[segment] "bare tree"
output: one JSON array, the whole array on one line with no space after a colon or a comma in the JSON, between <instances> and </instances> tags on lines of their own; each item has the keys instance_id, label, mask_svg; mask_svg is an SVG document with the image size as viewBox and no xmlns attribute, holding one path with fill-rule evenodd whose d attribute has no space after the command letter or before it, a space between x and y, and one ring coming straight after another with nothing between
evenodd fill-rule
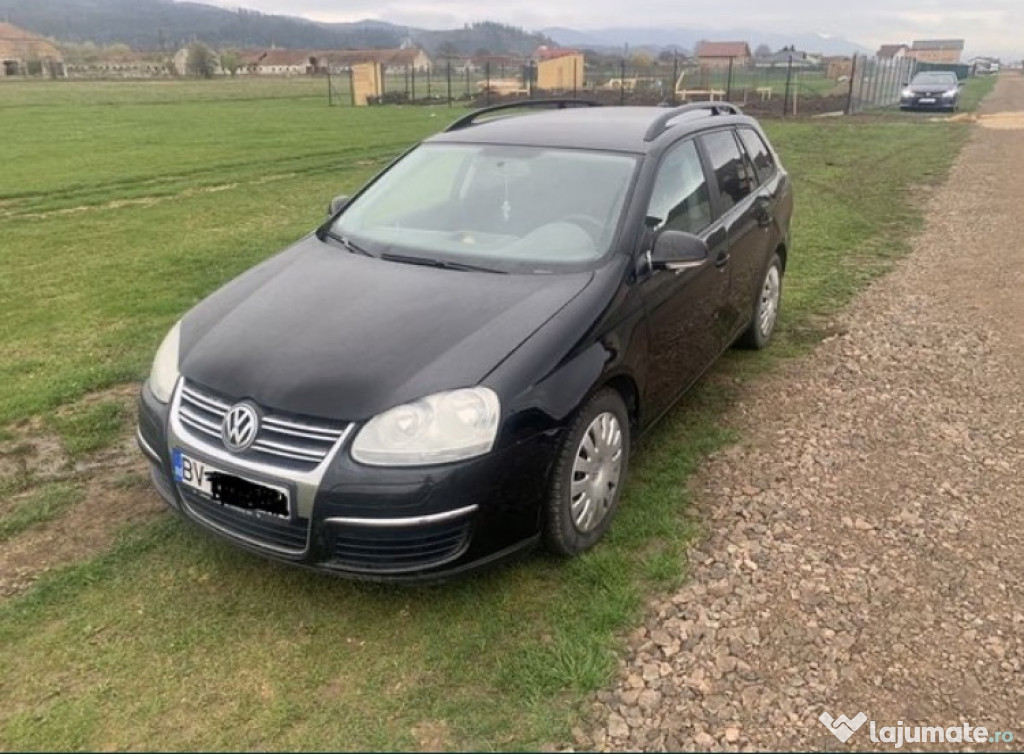
<instances>
[{"instance_id":1,"label":"bare tree","mask_svg":"<svg viewBox=\"0 0 1024 754\"><path fill-rule=\"evenodd\" d=\"M220 56L220 64L223 70L229 72L231 76L235 76L242 67L243 63L241 55L237 50L229 49L222 52Z\"/></svg>"},{"instance_id":2,"label":"bare tree","mask_svg":"<svg viewBox=\"0 0 1024 754\"><path fill-rule=\"evenodd\" d=\"M189 74L198 78L212 78L216 71L217 61L215 54L208 46L201 42L196 41L189 46L186 65Z\"/></svg>"}]
</instances>

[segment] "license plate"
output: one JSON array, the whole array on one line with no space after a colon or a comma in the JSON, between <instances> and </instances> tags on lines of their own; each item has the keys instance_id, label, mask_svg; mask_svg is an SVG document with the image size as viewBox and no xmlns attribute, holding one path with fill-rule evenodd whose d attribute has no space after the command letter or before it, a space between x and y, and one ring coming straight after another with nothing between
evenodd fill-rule
<instances>
[{"instance_id":1,"label":"license plate","mask_svg":"<svg viewBox=\"0 0 1024 754\"><path fill-rule=\"evenodd\" d=\"M283 518L290 517L290 497L286 488L254 481L224 471L205 462L188 456L179 449L174 449L172 455L174 480L207 499L228 506L248 511L257 511Z\"/></svg>"},{"instance_id":2,"label":"license plate","mask_svg":"<svg viewBox=\"0 0 1024 754\"><path fill-rule=\"evenodd\" d=\"M920 98L918 101L922 104L932 104L936 102L936 98Z\"/></svg>"}]
</instances>

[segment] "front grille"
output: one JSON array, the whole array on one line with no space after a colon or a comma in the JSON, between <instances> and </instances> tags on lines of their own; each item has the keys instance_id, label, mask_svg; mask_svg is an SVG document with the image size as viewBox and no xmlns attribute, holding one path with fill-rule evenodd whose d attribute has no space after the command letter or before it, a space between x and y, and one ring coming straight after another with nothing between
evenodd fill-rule
<instances>
[{"instance_id":1,"label":"front grille","mask_svg":"<svg viewBox=\"0 0 1024 754\"><path fill-rule=\"evenodd\" d=\"M307 519L297 519L289 520L241 511L206 499L192 492L183 486L179 486L188 512L201 522L222 530L230 535L253 544L298 555L305 551L309 526Z\"/></svg>"},{"instance_id":2,"label":"front grille","mask_svg":"<svg viewBox=\"0 0 1024 754\"><path fill-rule=\"evenodd\" d=\"M333 524L334 540L332 566L364 572L392 573L438 566L462 556L468 546L470 537L470 520L461 520L416 527L398 527L390 529Z\"/></svg>"},{"instance_id":3,"label":"front grille","mask_svg":"<svg viewBox=\"0 0 1024 754\"><path fill-rule=\"evenodd\" d=\"M261 416L259 432L255 441L249 449L236 455L240 457L300 470L311 470L323 461L348 427L345 422L331 422L299 416L268 413ZM225 415L234 403L231 399L187 382L182 385L177 417L185 427L203 437L214 441L218 446L222 446L221 425Z\"/></svg>"}]
</instances>

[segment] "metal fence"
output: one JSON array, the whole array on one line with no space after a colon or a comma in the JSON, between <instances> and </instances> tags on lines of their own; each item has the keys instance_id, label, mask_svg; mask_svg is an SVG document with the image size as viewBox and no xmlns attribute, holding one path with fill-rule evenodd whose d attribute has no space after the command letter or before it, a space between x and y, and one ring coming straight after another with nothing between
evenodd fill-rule
<instances>
[{"instance_id":1,"label":"metal fence","mask_svg":"<svg viewBox=\"0 0 1024 754\"><path fill-rule=\"evenodd\" d=\"M381 94L372 104L485 105L525 98L555 96L596 100L606 104L633 105L678 104L691 101L724 100L733 102L756 115L795 116L842 112L850 114L897 105L901 88L915 73L915 61L907 58L887 59L857 56L814 65L795 59L763 65L724 65L716 67L697 67L677 58L654 60L639 64L633 59L587 61L581 84L561 90L538 89L535 63L509 64L486 63L475 68L442 59L428 70L405 67L385 67ZM347 70L327 75L327 96L332 105L352 105L351 77Z\"/></svg>"},{"instance_id":2,"label":"metal fence","mask_svg":"<svg viewBox=\"0 0 1024 754\"><path fill-rule=\"evenodd\" d=\"M861 56L855 56L852 61L848 84L849 88L845 113L850 114L861 113L869 110L895 106L899 103L901 90L911 79L916 71L917 64L915 60L908 58L885 59Z\"/></svg>"},{"instance_id":3,"label":"metal fence","mask_svg":"<svg viewBox=\"0 0 1024 754\"><path fill-rule=\"evenodd\" d=\"M442 61L428 69L394 66L384 68L381 84L381 95L373 100L373 104L453 104L475 102L486 90L486 82L491 79L504 81L510 79L518 82L522 80L522 70L520 66L494 66L493 75L488 65L486 70L454 65L451 61ZM353 104L352 73L348 70L337 70L325 76L328 100L331 105L347 106ZM528 84L517 88L517 93L524 97L528 92Z\"/></svg>"}]
</instances>

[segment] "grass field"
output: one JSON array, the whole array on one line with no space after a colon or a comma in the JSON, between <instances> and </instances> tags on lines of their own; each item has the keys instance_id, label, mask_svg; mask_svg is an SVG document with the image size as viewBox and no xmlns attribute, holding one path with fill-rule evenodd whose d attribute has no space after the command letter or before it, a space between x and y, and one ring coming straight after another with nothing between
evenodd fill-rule
<instances>
[{"instance_id":1,"label":"grass field","mask_svg":"<svg viewBox=\"0 0 1024 754\"><path fill-rule=\"evenodd\" d=\"M965 84L961 93L960 110L970 112L976 110L982 101L994 88L998 77L989 75L991 76L976 76L969 79Z\"/></svg>"},{"instance_id":2,"label":"grass field","mask_svg":"<svg viewBox=\"0 0 1024 754\"><path fill-rule=\"evenodd\" d=\"M585 558L566 563L540 555L456 583L425 589L371 587L313 575L259 560L203 535L169 515L125 531L113 549L45 576L30 592L0 604L0 749L249 749L536 748L550 741L566 741L589 693L610 679L621 639L651 592L666 589L685 575L683 551L694 530L687 516L686 479L707 452L735 438L717 419L749 379L820 340L825 320L904 252L921 215L920 187L942 180L968 126L897 118L773 123L767 127L795 181L798 202L783 318L776 348L765 354L732 352L662 425L638 455L620 516L608 540ZM61 435L72 453L93 453L131 425L116 409L77 402L91 392L143 378L156 345L169 325L203 295L314 227L332 195L350 191L413 141L438 129L453 115L447 108L330 109L318 92L277 83L210 83L1 85L0 106L6 132L4 168L0 175L0 387L0 441L35 421ZM0 507L0 543L77 504L80 486L41 487L28 504Z\"/></svg>"}]
</instances>

